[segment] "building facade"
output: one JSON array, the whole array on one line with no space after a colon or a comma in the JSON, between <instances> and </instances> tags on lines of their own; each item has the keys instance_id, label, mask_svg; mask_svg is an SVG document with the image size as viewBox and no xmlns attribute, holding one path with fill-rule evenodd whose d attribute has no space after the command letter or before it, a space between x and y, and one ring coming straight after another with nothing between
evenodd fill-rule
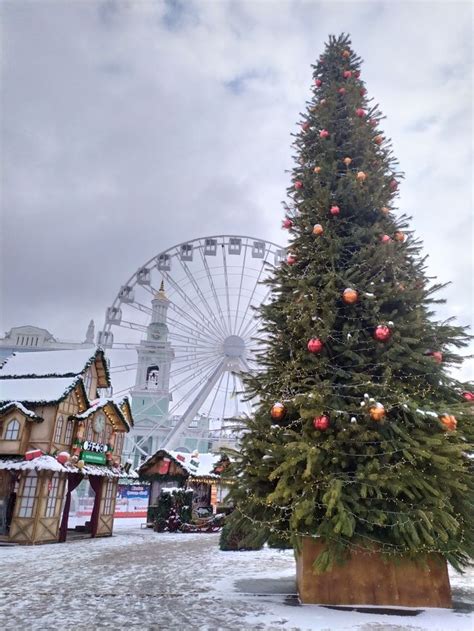
<instances>
[{"instance_id":1,"label":"building facade","mask_svg":"<svg viewBox=\"0 0 474 631\"><path fill-rule=\"evenodd\" d=\"M118 479L125 474L120 464L125 435L133 427L133 419L128 399L119 400L98 398L98 390L111 387L108 368L102 349L92 350L21 353L11 356L0 368L0 540L16 543L29 544L67 540L71 494L82 480L87 480L93 491L94 505L90 521L83 529L84 535L94 537L112 535Z\"/></svg>"}]
</instances>

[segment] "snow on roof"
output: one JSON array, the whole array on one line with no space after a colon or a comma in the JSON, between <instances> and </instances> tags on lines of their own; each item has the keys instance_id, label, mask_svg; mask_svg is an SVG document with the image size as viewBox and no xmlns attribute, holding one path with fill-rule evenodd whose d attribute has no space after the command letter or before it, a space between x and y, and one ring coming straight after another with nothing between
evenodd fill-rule
<instances>
[{"instance_id":1,"label":"snow on roof","mask_svg":"<svg viewBox=\"0 0 474 631\"><path fill-rule=\"evenodd\" d=\"M79 382L82 381L81 377L72 377L62 378L52 377L54 378L30 379L0 379L0 402L10 402L35 403L44 402L46 403L58 401Z\"/></svg>"},{"instance_id":2,"label":"snow on roof","mask_svg":"<svg viewBox=\"0 0 474 631\"><path fill-rule=\"evenodd\" d=\"M196 456L190 453L185 453L173 451L169 451L170 455L191 475L197 477L220 477L217 475L212 473L214 468L221 458L220 454L204 453L200 453ZM198 462L197 467L192 464L192 462Z\"/></svg>"},{"instance_id":3,"label":"snow on roof","mask_svg":"<svg viewBox=\"0 0 474 631\"><path fill-rule=\"evenodd\" d=\"M75 419L85 420L99 410L104 408L107 404L111 404L115 409L117 413L122 420L126 427L130 430L130 424L125 416L122 411L120 407L124 400L123 396L119 397L115 397L99 398L91 402L91 406L87 410L80 414L75 415Z\"/></svg>"},{"instance_id":4,"label":"snow on roof","mask_svg":"<svg viewBox=\"0 0 474 631\"><path fill-rule=\"evenodd\" d=\"M85 464L81 469L71 464L67 463L64 465L60 464L55 458L49 455L42 455L31 460L19 460L15 458L0 458L0 470L4 469L9 470L34 471L40 471L45 470L49 471L66 473L70 472L79 473L85 475L94 475L103 477L114 478L120 477L123 473L120 468L97 465Z\"/></svg>"},{"instance_id":5,"label":"snow on roof","mask_svg":"<svg viewBox=\"0 0 474 631\"><path fill-rule=\"evenodd\" d=\"M25 377L29 376L36 377L55 376L62 377L78 375L82 373L87 365L92 363L99 349L81 349L79 350L69 350L15 353L9 356L0 368L0 378Z\"/></svg>"},{"instance_id":6,"label":"snow on roof","mask_svg":"<svg viewBox=\"0 0 474 631\"><path fill-rule=\"evenodd\" d=\"M0 415L2 415L14 408L15 408L22 412L24 415L33 420L43 420L43 417L39 416L34 412L28 409L19 402L15 401L10 402L4 405L0 406Z\"/></svg>"}]
</instances>

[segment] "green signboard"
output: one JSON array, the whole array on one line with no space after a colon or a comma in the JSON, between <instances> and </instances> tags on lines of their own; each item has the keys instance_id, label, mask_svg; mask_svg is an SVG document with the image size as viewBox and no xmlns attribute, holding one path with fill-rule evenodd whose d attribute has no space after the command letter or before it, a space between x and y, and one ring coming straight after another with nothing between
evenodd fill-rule
<instances>
[{"instance_id":1,"label":"green signboard","mask_svg":"<svg viewBox=\"0 0 474 631\"><path fill-rule=\"evenodd\" d=\"M105 453L100 453L89 451L81 451L81 458L85 463L98 464L106 464L106 458Z\"/></svg>"}]
</instances>

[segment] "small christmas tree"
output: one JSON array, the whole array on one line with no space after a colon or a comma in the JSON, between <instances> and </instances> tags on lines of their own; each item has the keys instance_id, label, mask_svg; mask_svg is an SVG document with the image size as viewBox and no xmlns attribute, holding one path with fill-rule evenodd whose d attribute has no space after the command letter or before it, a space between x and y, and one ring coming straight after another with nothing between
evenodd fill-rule
<instances>
[{"instance_id":1,"label":"small christmas tree","mask_svg":"<svg viewBox=\"0 0 474 631\"><path fill-rule=\"evenodd\" d=\"M291 536L296 546L303 536L319 537L325 544L314 565L322 573L356 548L373 546L386 555L417 558L436 552L460 570L473 554L473 483L468 471L473 422L471 387L452 378L448 370L463 360L456 350L468 344L467 331L449 321L435 322L433 305L444 301L433 297L442 285L429 283L420 244L408 226L409 217L396 214L394 206L401 175L380 125L381 113L367 96L360 74L361 59L352 51L348 36L332 37L314 68L313 96L301 118L300 130L295 139L297 154L283 224L291 236L287 261L270 278L274 299L261 310L264 341L259 357L261 372L248 380L249 392L260 400L242 443L242 450L233 471L237 481L233 493L242 514L255 523Z\"/></svg>"}]
</instances>

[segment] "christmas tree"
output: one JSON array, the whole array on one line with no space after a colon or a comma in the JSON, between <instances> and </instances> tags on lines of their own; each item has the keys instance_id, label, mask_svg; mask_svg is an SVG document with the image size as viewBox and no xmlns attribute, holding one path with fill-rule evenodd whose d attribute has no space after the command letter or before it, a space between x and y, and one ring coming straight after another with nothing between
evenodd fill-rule
<instances>
[{"instance_id":1,"label":"christmas tree","mask_svg":"<svg viewBox=\"0 0 474 631\"><path fill-rule=\"evenodd\" d=\"M435 296L441 285L430 282L420 244L409 228L409 218L394 209L401 173L380 125L382 114L368 97L360 74L361 60L352 50L348 36L331 37L323 54L313 68L313 95L301 117L300 130L295 137L296 156L283 224L290 234L289 256L268 281L272 289L272 301L261 308L263 342L259 353L260 373L248 378L249 394L258 400L232 472L236 483L233 491L240 513L254 525L288 536L297 547L300 536L319 537L326 545L315 564L316 571L324 572L356 546L376 546L383 554L416 558L436 551L458 569L466 565L473 552L473 485L469 470L473 421L472 386L457 381L449 371L463 360L458 351L470 341L466 330L449 321L437 322L432 306L443 301Z\"/></svg>"}]
</instances>

